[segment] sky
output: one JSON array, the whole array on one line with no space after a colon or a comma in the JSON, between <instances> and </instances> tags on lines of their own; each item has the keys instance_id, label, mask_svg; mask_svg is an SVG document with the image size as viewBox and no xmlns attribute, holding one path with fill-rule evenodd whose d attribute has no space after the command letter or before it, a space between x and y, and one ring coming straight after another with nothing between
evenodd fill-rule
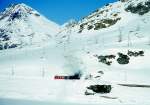
<instances>
[{"instance_id":1,"label":"sky","mask_svg":"<svg viewBox=\"0 0 150 105\"><path fill-rule=\"evenodd\" d=\"M116 1L118 0L0 0L0 11L2 11L11 4L18 3L24 3L33 8L49 19L57 23L58 24L62 25L63 24L71 19L76 19L74 20L78 21L84 17L89 15L90 13L103 6L109 3L111 3Z\"/></svg>"}]
</instances>

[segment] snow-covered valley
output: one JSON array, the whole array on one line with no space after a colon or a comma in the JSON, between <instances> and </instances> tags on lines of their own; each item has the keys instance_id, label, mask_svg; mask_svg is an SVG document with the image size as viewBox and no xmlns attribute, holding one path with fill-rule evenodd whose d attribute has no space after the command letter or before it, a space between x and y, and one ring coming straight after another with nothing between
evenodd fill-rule
<instances>
[{"instance_id":1,"label":"snow-covered valley","mask_svg":"<svg viewBox=\"0 0 150 105\"><path fill-rule=\"evenodd\" d=\"M125 87L117 84L133 84L148 85L150 84L149 71L149 50L145 49L145 53L144 57L132 58L130 64L125 66L119 65L115 61L110 67L106 65L99 63L92 55L82 52L82 54L79 54L81 59L84 66L81 64L76 64L78 59L73 59L74 64L79 68L76 69L82 69L84 76L79 80L55 80L54 77L56 75L69 75L77 71L71 71L75 68L72 66L68 67L68 63L64 57L63 48L58 50L59 49L49 46L48 46L41 49L37 48L31 50L30 48L22 49L16 49L14 52L14 49L9 50L0 53L4 56L0 58L5 60L1 60L0 83L1 83L0 90L0 97L7 99L14 99L40 101L57 102L57 100L61 100L58 102L68 102L82 104L87 104L91 103L95 105L96 103L107 104L113 103L114 104L122 104L120 103L129 104L137 104L142 103L149 104L149 92L150 88L134 87ZM108 94L100 94L89 96L84 95L87 86L92 84L111 84L113 87L112 92ZM118 49L107 49L101 54L114 53L118 52ZM84 79L87 74L92 74L94 77L88 80ZM105 73L99 78L93 78L99 75L97 71L102 71ZM104 97L112 97L115 99L108 99ZM122 52L126 51L126 49L121 49ZM44 50L48 48L50 50ZM21 56L16 56L16 54L19 55Z\"/></svg>"}]
</instances>

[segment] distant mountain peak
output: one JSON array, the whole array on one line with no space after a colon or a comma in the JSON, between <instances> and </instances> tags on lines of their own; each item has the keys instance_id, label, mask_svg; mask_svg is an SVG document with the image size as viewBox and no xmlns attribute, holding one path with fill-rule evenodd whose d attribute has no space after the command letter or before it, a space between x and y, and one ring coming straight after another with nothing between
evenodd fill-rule
<instances>
[{"instance_id":1,"label":"distant mountain peak","mask_svg":"<svg viewBox=\"0 0 150 105\"><path fill-rule=\"evenodd\" d=\"M18 4L11 4L10 7L9 6L6 10L6 12L10 11L11 12L15 12L19 11L26 12L33 11L33 9L25 4L24 3L20 3Z\"/></svg>"},{"instance_id":2,"label":"distant mountain peak","mask_svg":"<svg viewBox=\"0 0 150 105\"><path fill-rule=\"evenodd\" d=\"M78 22L74 19L70 19L70 20L63 24L62 27L69 28L74 27Z\"/></svg>"},{"instance_id":3,"label":"distant mountain peak","mask_svg":"<svg viewBox=\"0 0 150 105\"><path fill-rule=\"evenodd\" d=\"M28 45L40 44L41 43L49 42L52 38L59 30L59 25L49 20L42 15L38 12L30 7L23 3L19 3L21 4L12 4L7 8L0 14L0 50L12 48L18 47L22 47Z\"/></svg>"},{"instance_id":4,"label":"distant mountain peak","mask_svg":"<svg viewBox=\"0 0 150 105\"><path fill-rule=\"evenodd\" d=\"M17 4L11 4L11 7L15 7L24 8L28 9L26 8L32 8L27 5L23 3L19 3Z\"/></svg>"},{"instance_id":5,"label":"distant mountain peak","mask_svg":"<svg viewBox=\"0 0 150 105\"><path fill-rule=\"evenodd\" d=\"M40 15L37 11L33 9L29 6L25 5L27 4L21 3L19 4L12 4L7 8L6 8L4 12L2 12L0 16L0 20L4 19L5 17L9 17L8 21L9 20L13 20L17 18L17 19L20 18L25 17L25 19L28 15L33 14L37 16L41 16Z\"/></svg>"}]
</instances>

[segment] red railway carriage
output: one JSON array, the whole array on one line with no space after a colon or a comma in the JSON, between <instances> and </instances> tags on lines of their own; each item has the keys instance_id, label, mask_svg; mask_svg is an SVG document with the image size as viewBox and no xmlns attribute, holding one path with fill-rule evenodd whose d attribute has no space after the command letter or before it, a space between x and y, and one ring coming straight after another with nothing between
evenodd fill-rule
<instances>
[{"instance_id":1,"label":"red railway carriage","mask_svg":"<svg viewBox=\"0 0 150 105\"><path fill-rule=\"evenodd\" d=\"M55 76L54 79L59 79L59 80L63 79L68 80L79 80L81 78L78 76L75 75L71 76Z\"/></svg>"},{"instance_id":2,"label":"red railway carriage","mask_svg":"<svg viewBox=\"0 0 150 105\"><path fill-rule=\"evenodd\" d=\"M54 79L65 79L65 76L55 76Z\"/></svg>"}]
</instances>

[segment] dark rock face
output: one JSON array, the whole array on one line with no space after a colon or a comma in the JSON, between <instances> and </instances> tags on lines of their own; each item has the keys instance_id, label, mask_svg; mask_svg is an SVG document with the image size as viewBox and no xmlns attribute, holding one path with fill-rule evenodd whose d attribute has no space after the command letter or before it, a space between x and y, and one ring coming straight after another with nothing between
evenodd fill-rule
<instances>
[{"instance_id":1,"label":"dark rock face","mask_svg":"<svg viewBox=\"0 0 150 105\"><path fill-rule=\"evenodd\" d=\"M128 55L132 57L133 55L135 57L140 56L144 56L144 51L129 51L128 49Z\"/></svg>"},{"instance_id":2,"label":"dark rock face","mask_svg":"<svg viewBox=\"0 0 150 105\"><path fill-rule=\"evenodd\" d=\"M127 12L135 13L140 15L144 15L144 14L149 12L150 10L150 1L146 1L148 2L145 2L145 4L140 3L136 6L130 5L125 9Z\"/></svg>"},{"instance_id":3,"label":"dark rock face","mask_svg":"<svg viewBox=\"0 0 150 105\"><path fill-rule=\"evenodd\" d=\"M82 23L80 26L80 28L78 33L80 33L84 30L85 26L89 23Z\"/></svg>"},{"instance_id":4,"label":"dark rock face","mask_svg":"<svg viewBox=\"0 0 150 105\"><path fill-rule=\"evenodd\" d=\"M17 44L9 43L10 41L10 37L11 39L10 35L8 35L12 32L8 32L8 31L4 29L0 29L0 50L8 49L13 48L15 48L19 46ZM8 33L9 33L9 34L8 34Z\"/></svg>"},{"instance_id":5,"label":"dark rock face","mask_svg":"<svg viewBox=\"0 0 150 105\"><path fill-rule=\"evenodd\" d=\"M2 50L14 48L15 48L19 46L16 44L10 44L6 43L2 44L0 42L0 50Z\"/></svg>"},{"instance_id":6,"label":"dark rock face","mask_svg":"<svg viewBox=\"0 0 150 105\"><path fill-rule=\"evenodd\" d=\"M90 30L95 26L89 25L88 25L87 29Z\"/></svg>"},{"instance_id":7,"label":"dark rock face","mask_svg":"<svg viewBox=\"0 0 150 105\"><path fill-rule=\"evenodd\" d=\"M111 65L112 61L108 61L108 59L115 59L116 56L114 55L108 55L104 56L100 55L100 56L97 55L96 57L100 60L98 61L107 65Z\"/></svg>"},{"instance_id":8,"label":"dark rock face","mask_svg":"<svg viewBox=\"0 0 150 105\"><path fill-rule=\"evenodd\" d=\"M37 13L33 14L38 17L41 15Z\"/></svg>"},{"instance_id":9,"label":"dark rock face","mask_svg":"<svg viewBox=\"0 0 150 105\"><path fill-rule=\"evenodd\" d=\"M9 20L19 19L21 17L21 13L18 11L12 14L11 15Z\"/></svg>"},{"instance_id":10,"label":"dark rock face","mask_svg":"<svg viewBox=\"0 0 150 105\"><path fill-rule=\"evenodd\" d=\"M103 74L105 73L102 71L98 71L98 73Z\"/></svg>"},{"instance_id":11,"label":"dark rock face","mask_svg":"<svg viewBox=\"0 0 150 105\"><path fill-rule=\"evenodd\" d=\"M7 41L11 38L7 35L7 31L3 29L0 29L0 40L3 41Z\"/></svg>"},{"instance_id":12,"label":"dark rock face","mask_svg":"<svg viewBox=\"0 0 150 105\"><path fill-rule=\"evenodd\" d=\"M29 7L25 6L27 5L21 4L10 4L12 5L8 5L10 6L2 12L1 15L0 20L2 20L6 17L9 17L8 21L11 21L15 19L19 19L23 17L24 18L28 17L27 16L27 14L32 14L39 15L34 13L33 14L33 9Z\"/></svg>"},{"instance_id":13,"label":"dark rock face","mask_svg":"<svg viewBox=\"0 0 150 105\"><path fill-rule=\"evenodd\" d=\"M0 34L0 40L3 41L8 41L10 38L8 35L4 34Z\"/></svg>"},{"instance_id":14,"label":"dark rock face","mask_svg":"<svg viewBox=\"0 0 150 105\"><path fill-rule=\"evenodd\" d=\"M8 47L10 48L15 48L19 46L17 44L13 44Z\"/></svg>"},{"instance_id":15,"label":"dark rock face","mask_svg":"<svg viewBox=\"0 0 150 105\"><path fill-rule=\"evenodd\" d=\"M122 18L119 18L115 19L103 19L93 25L88 25L88 23L92 22L90 23L94 23L94 21L91 21L86 23L82 23L80 26L79 32L77 33L81 33L85 28L87 25L87 29L90 30L92 29L97 30L109 27L117 23L117 21L118 21Z\"/></svg>"},{"instance_id":16,"label":"dark rock face","mask_svg":"<svg viewBox=\"0 0 150 105\"><path fill-rule=\"evenodd\" d=\"M89 89L93 91L93 92L100 93L110 93L112 88L111 85L92 85L86 88Z\"/></svg>"},{"instance_id":17,"label":"dark rock face","mask_svg":"<svg viewBox=\"0 0 150 105\"><path fill-rule=\"evenodd\" d=\"M9 44L7 43L4 44L4 49L8 49L9 48Z\"/></svg>"},{"instance_id":18,"label":"dark rock face","mask_svg":"<svg viewBox=\"0 0 150 105\"><path fill-rule=\"evenodd\" d=\"M96 23L93 25L95 26L94 30L99 30L100 29L109 27L117 23L117 21L121 19L122 18L118 18L116 19L112 20L114 19L104 19L100 21L102 22ZM107 23L107 27L106 25Z\"/></svg>"},{"instance_id":19,"label":"dark rock face","mask_svg":"<svg viewBox=\"0 0 150 105\"><path fill-rule=\"evenodd\" d=\"M118 64L124 65L125 64L129 64L130 58L133 57L144 56L144 51L140 50L142 51L132 51L128 50L127 54L120 53L119 51L118 56L116 59L116 55L108 55L102 56L104 55L97 56L99 55L95 55L93 56L98 58L98 62L104 63L105 64L109 66L113 63L113 59L117 60Z\"/></svg>"},{"instance_id":20,"label":"dark rock face","mask_svg":"<svg viewBox=\"0 0 150 105\"><path fill-rule=\"evenodd\" d=\"M0 50L3 50L3 46L1 44L0 46Z\"/></svg>"},{"instance_id":21,"label":"dark rock face","mask_svg":"<svg viewBox=\"0 0 150 105\"><path fill-rule=\"evenodd\" d=\"M118 0L122 2L127 2L129 0Z\"/></svg>"},{"instance_id":22,"label":"dark rock face","mask_svg":"<svg viewBox=\"0 0 150 105\"><path fill-rule=\"evenodd\" d=\"M128 56L122 53L118 53L119 57L117 60L118 63L121 64L128 64L130 59Z\"/></svg>"},{"instance_id":23,"label":"dark rock face","mask_svg":"<svg viewBox=\"0 0 150 105\"><path fill-rule=\"evenodd\" d=\"M94 26L95 26L94 30L98 30L104 28L106 28L106 25L102 23L95 23Z\"/></svg>"}]
</instances>

